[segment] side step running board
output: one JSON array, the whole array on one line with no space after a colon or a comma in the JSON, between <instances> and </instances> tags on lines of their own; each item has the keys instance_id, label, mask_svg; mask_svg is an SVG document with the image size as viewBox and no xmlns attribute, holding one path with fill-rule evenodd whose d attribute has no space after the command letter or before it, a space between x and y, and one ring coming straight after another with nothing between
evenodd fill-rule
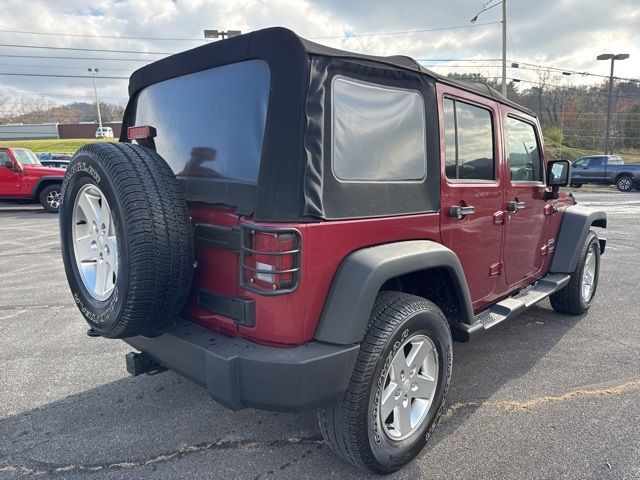
<instances>
[{"instance_id":1,"label":"side step running board","mask_svg":"<svg viewBox=\"0 0 640 480\"><path fill-rule=\"evenodd\" d=\"M471 335L482 330L486 330L504 321L517 315L557 291L566 286L571 276L564 274L549 274L533 285L524 289L517 294L501 301L492 306L488 309L476 315L472 324L457 323L452 326L452 333L455 340L463 342L469 341Z\"/></svg>"}]
</instances>

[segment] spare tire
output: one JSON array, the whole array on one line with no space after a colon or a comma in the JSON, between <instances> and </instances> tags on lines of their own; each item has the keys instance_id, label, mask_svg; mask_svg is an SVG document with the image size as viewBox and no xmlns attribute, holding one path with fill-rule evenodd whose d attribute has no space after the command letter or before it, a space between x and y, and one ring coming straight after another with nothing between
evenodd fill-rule
<instances>
[{"instance_id":1,"label":"spare tire","mask_svg":"<svg viewBox=\"0 0 640 480\"><path fill-rule=\"evenodd\" d=\"M68 168L63 181L60 204L61 249L67 278L75 302L89 324L99 334L108 338L123 338L139 335L152 336L159 335L176 321L189 295L194 265L193 234L186 202L178 182L167 163L154 151L138 145L106 142L86 145L76 153Z\"/></svg>"}]
</instances>

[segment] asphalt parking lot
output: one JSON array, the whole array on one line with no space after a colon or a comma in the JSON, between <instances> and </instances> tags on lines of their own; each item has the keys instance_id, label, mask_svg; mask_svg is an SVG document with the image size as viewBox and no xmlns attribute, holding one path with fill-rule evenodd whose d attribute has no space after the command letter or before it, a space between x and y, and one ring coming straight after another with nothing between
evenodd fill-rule
<instances>
[{"instance_id":1,"label":"asphalt parking lot","mask_svg":"<svg viewBox=\"0 0 640 480\"><path fill-rule=\"evenodd\" d=\"M333 456L321 438L314 414L280 414L248 410L233 413L214 403L202 389L170 372L154 376L128 377L123 357L130 349L121 342L86 337L86 326L69 293L59 252L57 218L37 206L0 203L0 478L172 479L177 478L249 479L359 479L368 477ZM640 479L640 267L640 194L578 192L575 196L580 204L604 207L610 218L596 302L587 316L573 317L554 314L547 301L467 344L455 344L449 408L426 450L413 463L388 479L548 479L552 478Z\"/></svg>"}]
</instances>

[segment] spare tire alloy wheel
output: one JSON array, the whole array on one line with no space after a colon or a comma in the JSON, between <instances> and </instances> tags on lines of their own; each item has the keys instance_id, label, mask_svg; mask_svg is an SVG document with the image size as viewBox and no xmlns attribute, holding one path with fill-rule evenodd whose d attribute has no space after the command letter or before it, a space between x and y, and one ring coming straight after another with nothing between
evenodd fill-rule
<instances>
[{"instance_id":1,"label":"spare tire alloy wheel","mask_svg":"<svg viewBox=\"0 0 640 480\"><path fill-rule=\"evenodd\" d=\"M194 262L192 227L186 202L180 187L171 169L157 153L142 146L123 143L100 143L83 146L75 155L67 170L62 186L60 216L61 249L67 277L74 300L90 327L98 334L108 338L125 338L139 335L154 336L161 334L176 323L190 291Z\"/></svg>"},{"instance_id":2,"label":"spare tire alloy wheel","mask_svg":"<svg viewBox=\"0 0 640 480\"><path fill-rule=\"evenodd\" d=\"M114 290L118 273L118 245L115 227L111 217L111 210L105 196L98 187L92 184L86 184L81 188L76 196L73 208L73 247L76 265L84 285L90 295L101 301L107 300L112 294Z\"/></svg>"}]
</instances>

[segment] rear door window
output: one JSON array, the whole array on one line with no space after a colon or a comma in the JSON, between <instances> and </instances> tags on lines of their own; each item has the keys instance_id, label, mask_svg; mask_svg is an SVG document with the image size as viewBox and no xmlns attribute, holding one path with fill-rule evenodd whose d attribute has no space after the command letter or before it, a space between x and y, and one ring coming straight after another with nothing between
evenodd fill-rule
<instances>
[{"instance_id":1,"label":"rear door window","mask_svg":"<svg viewBox=\"0 0 640 480\"><path fill-rule=\"evenodd\" d=\"M447 178L451 180L476 180L491 181L495 179L495 167L494 144L492 116L488 109L445 97L443 105L444 109L445 169Z\"/></svg>"},{"instance_id":2,"label":"rear door window","mask_svg":"<svg viewBox=\"0 0 640 480\"><path fill-rule=\"evenodd\" d=\"M535 131L534 125L519 119L512 117L507 117L508 152L510 163L510 170L511 180L515 182L523 181L526 182L543 182L542 158Z\"/></svg>"},{"instance_id":3,"label":"rear door window","mask_svg":"<svg viewBox=\"0 0 640 480\"><path fill-rule=\"evenodd\" d=\"M590 168L598 168L602 167L603 164L605 159L601 157L594 157L590 159L588 166Z\"/></svg>"}]
</instances>

